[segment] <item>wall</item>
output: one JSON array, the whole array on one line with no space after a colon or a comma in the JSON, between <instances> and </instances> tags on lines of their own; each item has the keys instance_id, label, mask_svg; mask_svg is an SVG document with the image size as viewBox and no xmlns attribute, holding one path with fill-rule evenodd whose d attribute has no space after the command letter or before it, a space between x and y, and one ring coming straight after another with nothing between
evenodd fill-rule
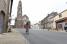
<instances>
[{"instance_id":1,"label":"wall","mask_svg":"<svg viewBox=\"0 0 67 44\"><path fill-rule=\"evenodd\" d=\"M4 28L3 32L7 32L8 27L8 23L9 13L9 8L8 10L9 6L10 0L0 0L0 13L2 10L5 14L4 19L4 24L3 28Z\"/></svg>"},{"instance_id":2,"label":"wall","mask_svg":"<svg viewBox=\"0 0 67 44\"><path fill-rule=\"evenodd\" d=\"M54 16L53 27L56 28L56 22L54 21L56 21L63 18L67 17L67 10L64 10L64 11L60 13L62 17L58 17L60 16L58 14L55 18ZM61 23L62 25L63 31L64 29L65 21Z\"/></svg>"}]
</instances>

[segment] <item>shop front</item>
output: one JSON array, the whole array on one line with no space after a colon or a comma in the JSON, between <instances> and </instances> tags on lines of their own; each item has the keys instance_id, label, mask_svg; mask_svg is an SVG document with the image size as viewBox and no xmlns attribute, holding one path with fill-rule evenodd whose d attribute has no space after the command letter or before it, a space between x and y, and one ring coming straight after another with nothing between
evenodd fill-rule
<instances>
[{"instance_id":1,"label":"shop front","mask_svg":"<svg viewBox=\"0 0 67 44\"><path fill-rule=\"evenodd\" d=\"M59 30L63 30L61 31L66 30L67 30L67 17L57 20L56 21L56 29Z\"/></svg>"}]
</instances>

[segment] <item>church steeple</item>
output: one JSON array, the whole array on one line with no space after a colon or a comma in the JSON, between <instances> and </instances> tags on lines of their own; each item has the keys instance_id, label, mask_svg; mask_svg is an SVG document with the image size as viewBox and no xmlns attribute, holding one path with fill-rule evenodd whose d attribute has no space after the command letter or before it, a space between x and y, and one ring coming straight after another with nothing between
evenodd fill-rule
<instances>
[{"instance_id":1,"label":"church steeple","mask_svg":"<svg viewBox=\"0 0 67 44\"><path fill-rule=\"evenodd\" d=\"M22 16L22 1L20 0L18 4L18 8L16 9L18 9L17 14L17 16Z\"/></svg>"}]
</instances>

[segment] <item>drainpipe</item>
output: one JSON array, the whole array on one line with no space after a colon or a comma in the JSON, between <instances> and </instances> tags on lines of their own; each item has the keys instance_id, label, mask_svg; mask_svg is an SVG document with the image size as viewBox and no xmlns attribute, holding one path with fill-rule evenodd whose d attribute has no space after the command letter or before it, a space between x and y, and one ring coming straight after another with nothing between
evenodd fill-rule
<instances>
[{"instance_id":1,"label":"drainpipe","mask_svg":"<svg viewBox=\"0 0 67 44\"><path fill-rule=\"evenodd\" d=\"M9 18L10 16L9 23L9 31L7 32L11 32L11 28L10 24L11 20L11 16L12 8L13 0L10 0L10 6L9 4L10 8L10 13L8 14L10 14Z\"/></svg>"}]
</instances>

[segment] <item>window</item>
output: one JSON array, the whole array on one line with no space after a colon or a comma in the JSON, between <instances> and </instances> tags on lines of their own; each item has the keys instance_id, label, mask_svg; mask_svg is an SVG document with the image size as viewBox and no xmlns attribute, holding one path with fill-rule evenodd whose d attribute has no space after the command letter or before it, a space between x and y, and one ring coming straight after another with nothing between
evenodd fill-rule
<instances>
[{"instance_id":1,"label":"window","mask_svg":"<svg viewBox=\"0 0 67 44\"><path fill-rule=\"evenodd\" d=\"M67 23L64 24L67 25Z\"/></svg>"},{"instance_id":2,"label":"window","mask_svg":"<svg viewBox=\"0 0 67 44\"><path fill-rule=\"evenodd\" d=\"M62 28L62 24L57 24L57 26L59 29Z\"/></svg>"},{"instance_id":3,"label":"window","mask_svg":"<svg viewBox=\"0 0 67 44\"><path fill-rule=\"evenodd\" d=\"M63 16L62 15L60 12L59 17L59 18Z\"/></svg>"}]
</instances>

